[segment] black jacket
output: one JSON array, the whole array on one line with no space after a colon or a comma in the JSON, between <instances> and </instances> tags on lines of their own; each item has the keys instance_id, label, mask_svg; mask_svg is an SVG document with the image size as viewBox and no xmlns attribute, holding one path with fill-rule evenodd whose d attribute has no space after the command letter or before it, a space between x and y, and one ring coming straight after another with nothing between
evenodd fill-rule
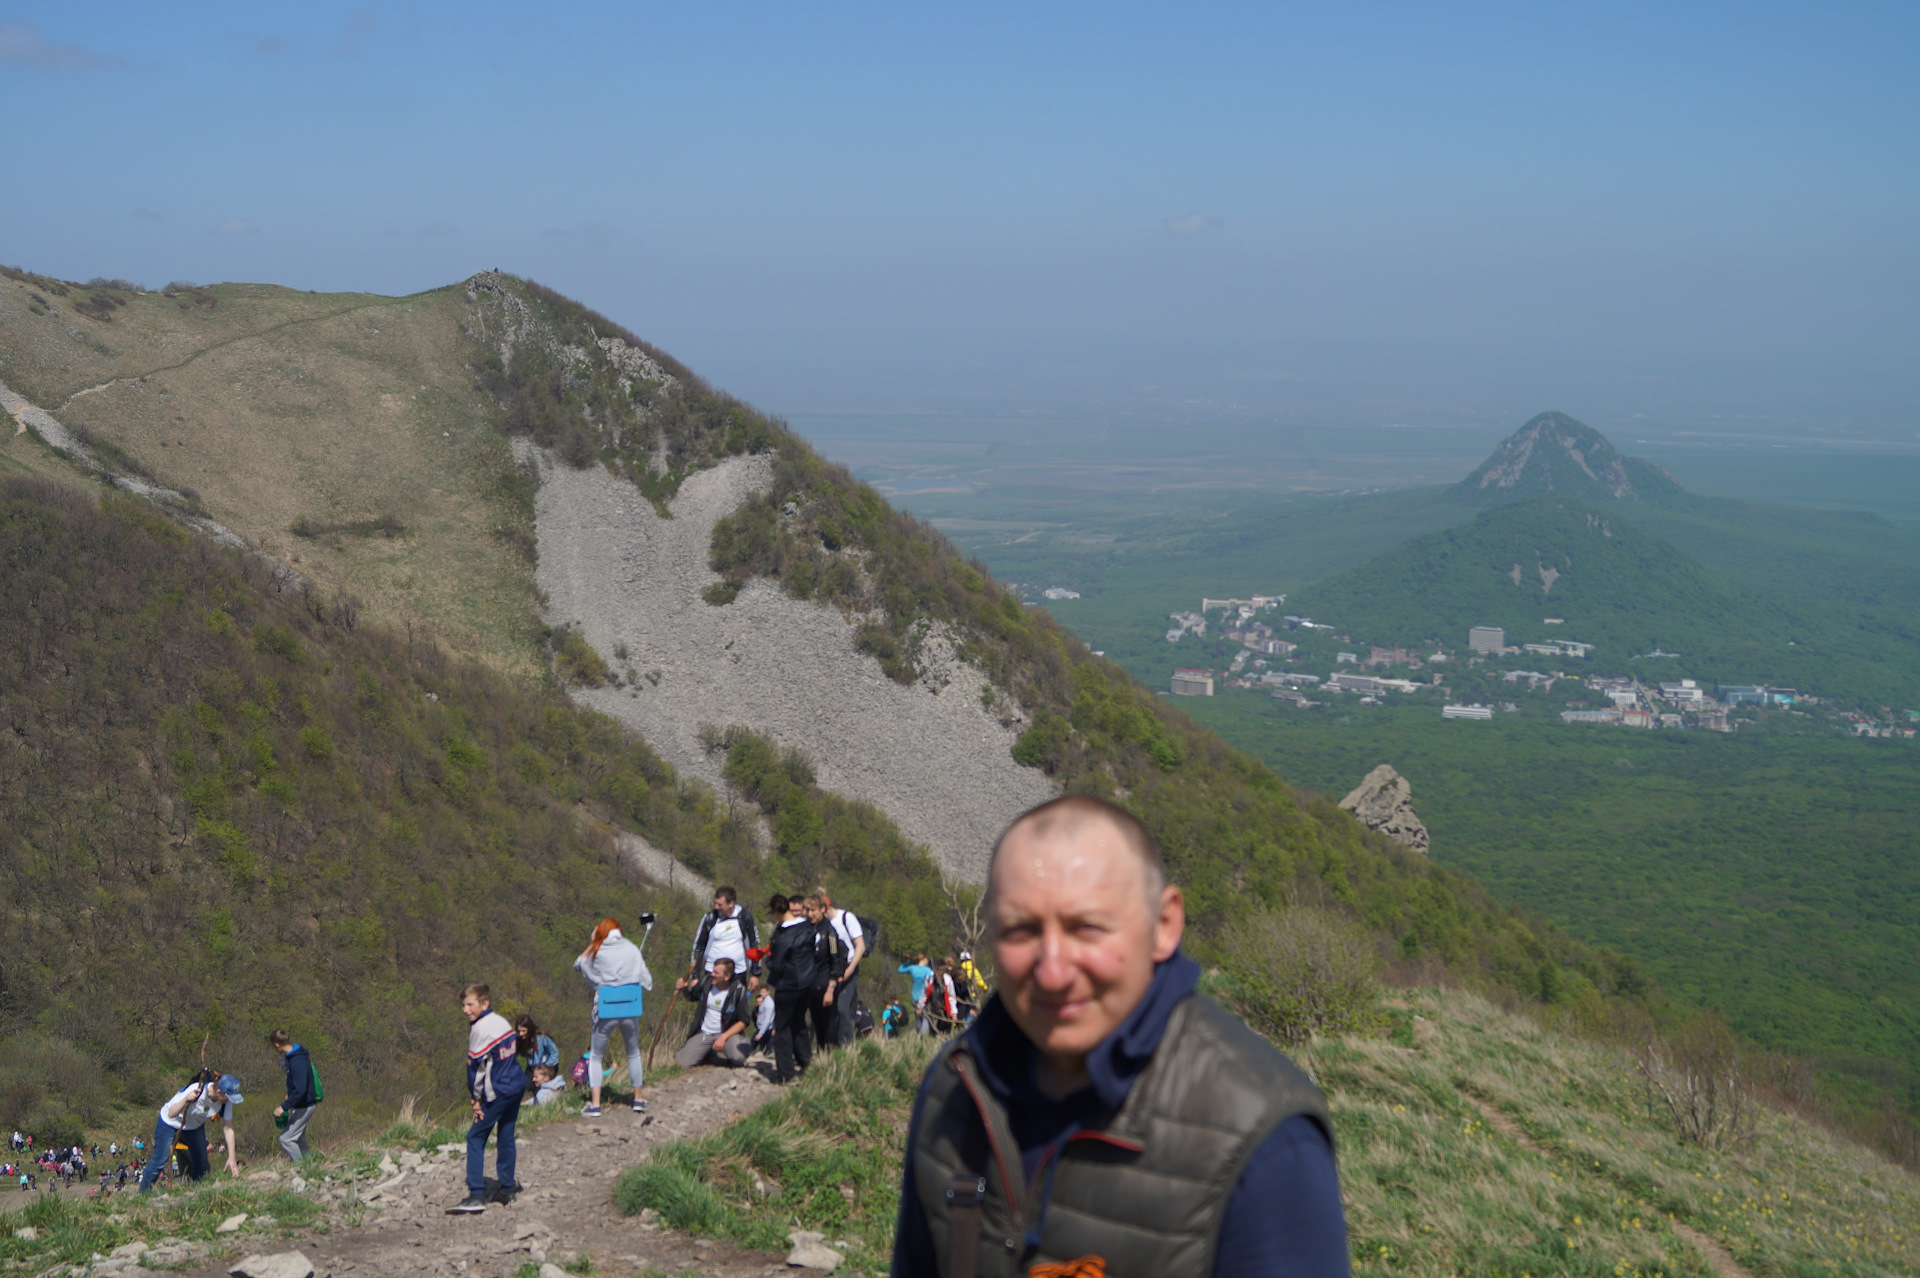
<instances>
[{"instance_id":1,"label":"black jacket","mask_svg":"<svg viewBox=\"0 0 1920 1278\"><path fill-rule=\"evenodd\" d=\"M819 931L810 922L803 920L791 925L781 925L773 933L771 952L766 963L767 977L772 988L778 993L790 996L810 992L823 987L828 977L823 961Z\"/></svg>"},{"instance_id":2,"label":"black jacket","mask_svg":"<svg viewBox=\"0 0 1920 1278\"><path fill-rule=\"evenodd\" d=\"M736 976L731 982L721 1009L721 1032L737 1023L743 1024L746 1041L750 1041L755 1021L754 1011L744 977ZM689 1040L701 1032L705 1001L714 984L710 975L684 990L682 997L695 1004L702 1010L696 1012L688 1036Z\"/></svg>"},{"instance_id":3,"label":"black jacket","mask_svg":"<svg viewBox=\"0 0 1920 1278\"><path fill-rule=\"evenodd\" d=\"M283 1067L287 1081L287 1095L282 1107L289 1111L309 1107L319 1102L314 1094L314 1079L310 1055L303 1046L296 1044L283 1058Z\"/></svg>"},{"instance_id":4,"label":"black jacket","mask_svg":"<svg viewBox=\"0 0 1920 1278\"><path fill-rule=\"evenodd\" d=\"M701 971L706 971L706 952L711 931L721 916L719 911L710 909L703 918L694 940L690 962ZM752 950L760 947L756 924L749 909L743 905L738 905L737 921L740 925L745 949ZM756 974L760 972L760 964L750 960L748 969ZM744 976L744 971L736 974Z\"/></svg>"}]
</instances>

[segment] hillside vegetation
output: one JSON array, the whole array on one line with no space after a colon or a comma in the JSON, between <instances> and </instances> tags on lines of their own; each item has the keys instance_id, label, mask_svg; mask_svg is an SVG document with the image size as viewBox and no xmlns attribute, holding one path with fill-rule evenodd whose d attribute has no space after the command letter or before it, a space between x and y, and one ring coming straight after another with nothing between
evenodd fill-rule
<instances>
[{"instance_id":1,"label":"hillside vegetation","mask_svg":"<svg viewBox=\"0 0 1920 1278\"><path fill-rule=\"evenodd\" d=\"M568 967L597 918L655 909L676 946L697 916L580 833L574 809L581 801L693 861L746 838L708 789L683 784L649 750L607 722L417 641L363 624L340 603L273 593L258 562L187 535L144 503L110 494L100 499L17 478L0 482L0 919L9 957L0 968L0 1123L52 1138L96 1122L117 1103L151 1104L210 1036L210 1058L270 1094L275 1066L260 1036L283 1024L328 1064L328 1125L384 1118L402 1092L440 1101L460 1092L458 986L487 979L505 1010L530 1010L569 1042L587 993ZM268 1105L243 1111L249 1145L260 1146Z\"/></svg>"}]
</instances>

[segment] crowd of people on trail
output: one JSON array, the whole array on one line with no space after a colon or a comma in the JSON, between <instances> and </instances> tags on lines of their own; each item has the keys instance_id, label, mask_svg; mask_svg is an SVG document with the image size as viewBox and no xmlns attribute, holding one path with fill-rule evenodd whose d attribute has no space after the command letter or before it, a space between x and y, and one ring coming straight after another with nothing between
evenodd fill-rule
<instances>
[{"instance_id":1,"label":"crowd of people on trail","mask_svg":"<svg viewBox=\"0 0 1920 1278\"><path fill-rule=\"evenodd\" d=\"M1114 803L1068 794L1023 813L1000 838L987 872L993 988L968 950L935 960L919 952L895 969L910 979L910 1007L891 997L875 1019L859 999L875 929L821 889L769 898L765 934L730 886L717 888L673 992L694 1010L674 1055L682 1068L743 1067L754 1053L770 1053L774 1081L792 1083L817 1057L867 1034L946 1036L921 1085L907 1129L893 1275L1023 1272L1139 1278L1189 1274L1228 1278L1343 1278L1350 1266L1328 1105L1311 1077L1198 990L1201 968L1181 950L1185 904L1147 827ZM518 1196L516 1125L522 1105L568 1105L568 1083L586 1090L581 1117L601 1118L607 1097L607 1048L624 1044L632 1110L646 1113L640 1025L654 980L641 951L656 917L643 913L637 944L611 916L594 925L574 966L594 992L588 1048L563 1076L560 1046L529 1016L496 1012L486 983L466 984L459 999L468 1022L466 1077L472 1121L466 1140L467 1196L448 1213L474 1214ZM159 1108L151 1147L136 1139L109 1178L149 1191L174 1162L191 1181L208 1175L207 1126L222 1125L226 1170L237 1173L233 1111L245 1101L238 1077L204 1068ZM308 1051L279 1029L267 1036L286 1073L286 1099L274 1112L284 1153L297 1162L309 1152L305 1133L324 1092ZM47 1148L15 1131L5 1172L30 1190L38 1176L85 1180L100 1148ZM484 1174L488 1141L497 1142L494 1180Z\"/></svg>"}]
</instances>

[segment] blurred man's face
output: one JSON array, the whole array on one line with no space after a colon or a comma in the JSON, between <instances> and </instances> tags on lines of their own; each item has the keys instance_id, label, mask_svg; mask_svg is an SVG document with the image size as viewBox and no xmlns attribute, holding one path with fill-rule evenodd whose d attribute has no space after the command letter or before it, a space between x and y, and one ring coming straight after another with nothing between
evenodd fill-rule
<instances>
[{"instance_id":1,"label":"blurred man's face","mask_svg":"<svg viewBox=\"0 0 1920 1278\"><path fill-rule=\"evenodd\" d=\"M470 1021L476 1020L487 1011L490 1004L471 994L463 995L461 1006Z\"/></svg>"},{"instance_id":2,"label":"blurred man's face","mask_svg":"<svg viewBox=\"0 0 1920 1278\"><path fill-rule=\"evenodd\" d=\"M1180 890L1170 885L1148 900L1146 869L1113 822L1092 813L1077 822L1056 824L1042 837L1025 824L1012 830L1003 842L993 870L992 924L999 993L1013 1020L1042 1052L1072 1070L1080 1069L1088 1052L1122 1023L1145 994L1156 965L1177 949L1185 922Z\"/></svg>"}]
</instances>

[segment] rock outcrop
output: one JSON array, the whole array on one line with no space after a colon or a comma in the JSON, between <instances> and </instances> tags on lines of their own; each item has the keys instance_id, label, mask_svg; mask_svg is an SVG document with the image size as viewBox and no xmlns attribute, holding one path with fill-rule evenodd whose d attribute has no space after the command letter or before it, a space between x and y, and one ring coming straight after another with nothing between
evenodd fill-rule
<instances>
[{"instance_id":1,"label":"rock outcrop","mask_svg":"<svg viewBox=\"0 0 1920 1278\"><path fill-rule=\"evenodd\" d=\"M1339 807L1352 813L1366 826L1424 855L1429 852L1429 833L1413 810L1410 783L1389 765L1383 764L1370 771L1360 785L1341 800Z\"/></svg>"}]
</instances>

